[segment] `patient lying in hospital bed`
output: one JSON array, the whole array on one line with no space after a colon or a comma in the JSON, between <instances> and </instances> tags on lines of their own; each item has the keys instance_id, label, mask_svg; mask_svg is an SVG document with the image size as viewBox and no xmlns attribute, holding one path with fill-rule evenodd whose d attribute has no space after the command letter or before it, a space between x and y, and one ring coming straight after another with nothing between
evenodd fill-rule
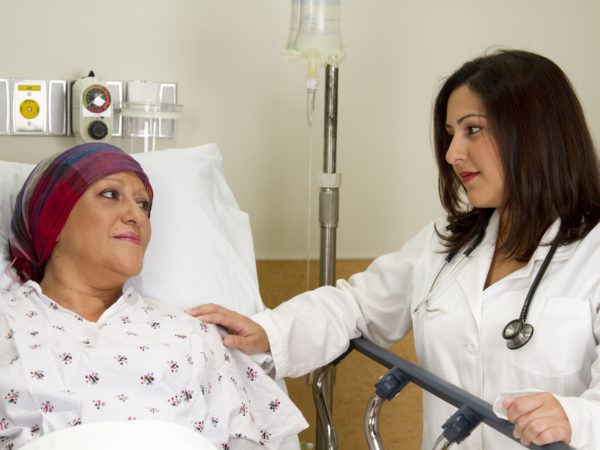
<instances>
[{"instance_id":1,"label":"patient lying in hospital bed","mask_svg":"<svg viewBox=\"0 0 600 450\"><path fill-rule=\"evenodd\" d=\"M11 227L12 269L2 271L0 309L0 442L7 448L15 448L48 433L78 425L112 421L149 420L167 421L187 427L221 448L279 448L281 443L307 426L305 420L280 388L249 357L224 347L217 329L186 315L181 309L208 301L222 303L246 313L263 309L258 295L252 245L235 245L247 238L247 218L238 209L220 174L220 157L215 146L196 149L167 151L138 156L156 192L152 209L153 238L146 254L144 271L119 288L118 296L94 317L85 307L59 300L49 293L61 292L47 281L57 261L69 261L64 245L56 244L47 263L40 255L24 258L30 262L22 266L21 256L34 253L20 239L18 226ZM120 215L117 228L123 231L128 224L145 220L138 213L152 203L152 188L145 184L148 198L139 198L145 175L132 159L103 144L87 144L70 151L63 164L78 172L76 178L90 180L76 197L74 211L81 215L83 201L125 202L130 194L134 212ZM32 167L11 163L1 163L0 176L2 187L0 239L6 240L7 204L14 203L15 190L7 184L18 184ZM30 215L49 205L58 209L68 194L37 200L29 192L30 201L20 202ZM113 158L117 168L87 170L101 153L103 164ZM15 283L7 275L17 270L25 284ZM108 179L112 186L93 192L94 187ZM68 241L70 234L61 231L54 239ZM30 241L46 240L48 232L35 235ZM84 272L85 262L67 275ZM104 249L89 238L89 248ZM195 189L199 184L211 186L207 189ZM168 163L170 157L179 162L174 166ZM188 182L183 189L176 179ZM150 300L145 297L159 298L167 303ZM71 230L68 218L63 230ZM144 241L143 229L137 239Z\"/></svg>"}]
</instances>

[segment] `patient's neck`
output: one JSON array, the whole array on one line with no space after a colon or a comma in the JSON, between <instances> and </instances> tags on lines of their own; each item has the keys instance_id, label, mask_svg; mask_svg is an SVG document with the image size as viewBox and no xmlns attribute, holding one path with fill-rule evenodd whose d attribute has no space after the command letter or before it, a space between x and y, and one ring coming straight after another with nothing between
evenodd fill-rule
<instances>
[{"instance_id":1,"label":"patient's neck","mask_svg":"<svg viewBox=\"0 0 600 450\"><path fill-rule=\"evenodd\" d=\"M108 287L94 287L80 280L66 279L55 274L51 271L46 271L40 284L43 294L64 308L69 310L89 321L96 322L104 312L107 309L121 296L122 290L122 285Z\"/></svg>"}]
</instances>

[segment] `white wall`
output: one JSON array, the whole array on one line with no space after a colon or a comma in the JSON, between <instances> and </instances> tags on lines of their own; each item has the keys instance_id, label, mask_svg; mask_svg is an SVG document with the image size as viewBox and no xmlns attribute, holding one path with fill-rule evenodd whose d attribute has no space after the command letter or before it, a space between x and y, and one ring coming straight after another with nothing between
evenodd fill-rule
<instances>
[{"instance_id":1,"label":"white wall","mask_svg":"<svg viewBox=\"0 0 600 450\"><path fill-rule=\"evenodd\" d=\"M284 63L279 55L287 37L290 11L289 0L106 0L102 2L83 0L3 0L0 5L0 77L77 79L92 69L104 79L143 79L178 82L185 115L180 124L177 145L181 147L216 141L223 152L227 178L242 208L250 214L258 258L304 258L306 244L308 132L305 121L304 66ZM342 32L348 55L340 67L338 135L338 171L343 174L338 249L338 257L371 257L394 249L440 213L430 134L431 104L439 82L465 60L496 46L517 47L539 52L555 60L568 73L581 98L596 142L600 136L600 26L600 3L596 0L505 0L497 2L474 0L372 0L342 0ZM74 143L71 138L0 137L0 159L32 162ZM313 172L318 173L322 164L323 118L323 70L313 131ZM318 255L317 186L313 187L313 255Z\"/></svg>"}]
</instances>

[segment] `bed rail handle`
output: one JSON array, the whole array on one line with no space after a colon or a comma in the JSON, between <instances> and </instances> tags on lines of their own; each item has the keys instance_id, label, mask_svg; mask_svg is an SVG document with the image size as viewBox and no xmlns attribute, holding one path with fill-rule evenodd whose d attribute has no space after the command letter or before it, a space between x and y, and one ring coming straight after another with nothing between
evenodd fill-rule
<instances>
[{"instance_id":1,"label":"bed rail handle","mask_svg":"<svg viewBox=\"0 0 600 450\"><path fill-rule=\"evenodd\" d=\"M326 399L326 381L331 370L333 370L334 365L328 365L324 367L316 370L315 373L313 383L313 396L321 426L321 430L323 434L325 449L328 450L337 450L338 446L337 437L333 421L331 410Z\"/></svg>"},{"instance_id":2,"label":"bed rail handle","mask_svg":"<svg viewBox=\"0 0 600 450\"><path fill-rule=\"evenodd\" d=\"M383 445L380 437L379 428L379 417L384 400L375 392L369 401L365 415L364 424L365 435L367 439L369 450L383 450Z\"/></svg>"},{"instance_id":3,"label":"bed rail handle","mask_svg":"<svg viewBox=\"0 0 600 450\"><path fill-rule=\"evenodd\" d=\"M442 435L445 440L443 449L455 442L461 442L477 426L482 422L515 441L520 442L513 435L514 425L508 421L498 418L493 411L492 405L414 364L362 338L351 340L351 346L366 356L391 370L378 381L375 394L369 403L365 417L365 431L368 423L369 430L366 434L370 450L379 450L383 449L379 436L378 427L379 411L384 400L392 400L410 381L459 409L444 425ZM562 443L554 443L543 446L532 444L527 447L531 449L564 450L574 450L569 445Z\"/></svg>"}]
</instances>

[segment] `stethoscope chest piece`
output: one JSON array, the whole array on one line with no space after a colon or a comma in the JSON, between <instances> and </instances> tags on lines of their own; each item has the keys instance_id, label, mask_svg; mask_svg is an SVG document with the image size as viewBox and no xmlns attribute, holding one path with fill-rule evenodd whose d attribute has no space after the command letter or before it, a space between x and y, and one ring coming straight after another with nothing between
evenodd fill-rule
<instances>
[{"instance_id":1,"label":"stethoscope chest piece","mask_svg":"<svg viewBox=\"0 0 600 450\"><path fill-rule=\"evenodd\" d=\"M508 323L502 331L503 338L507 340L506 344L509 349L518 349L528 343L532 336L534 331L533 326L525 322L519 318Z\"/></svg>"},{"instance_id":2,"label":"stethoscope chest piece","mask_svg":"<svg viewBox=\"0 0 600 450\"><path fill-rule=\"evenodd\" d=\"M509 349L517 349L523 346L529 342L534 332L533 326L525 322L528 314L530 303L545 272L552 259L557 247L554 243L548 252L541 265L528 292L520 314L519 318L511 321L505 326L502 332L502 336L506 340L506 344Z\"/></svg>"}]
</instances>

